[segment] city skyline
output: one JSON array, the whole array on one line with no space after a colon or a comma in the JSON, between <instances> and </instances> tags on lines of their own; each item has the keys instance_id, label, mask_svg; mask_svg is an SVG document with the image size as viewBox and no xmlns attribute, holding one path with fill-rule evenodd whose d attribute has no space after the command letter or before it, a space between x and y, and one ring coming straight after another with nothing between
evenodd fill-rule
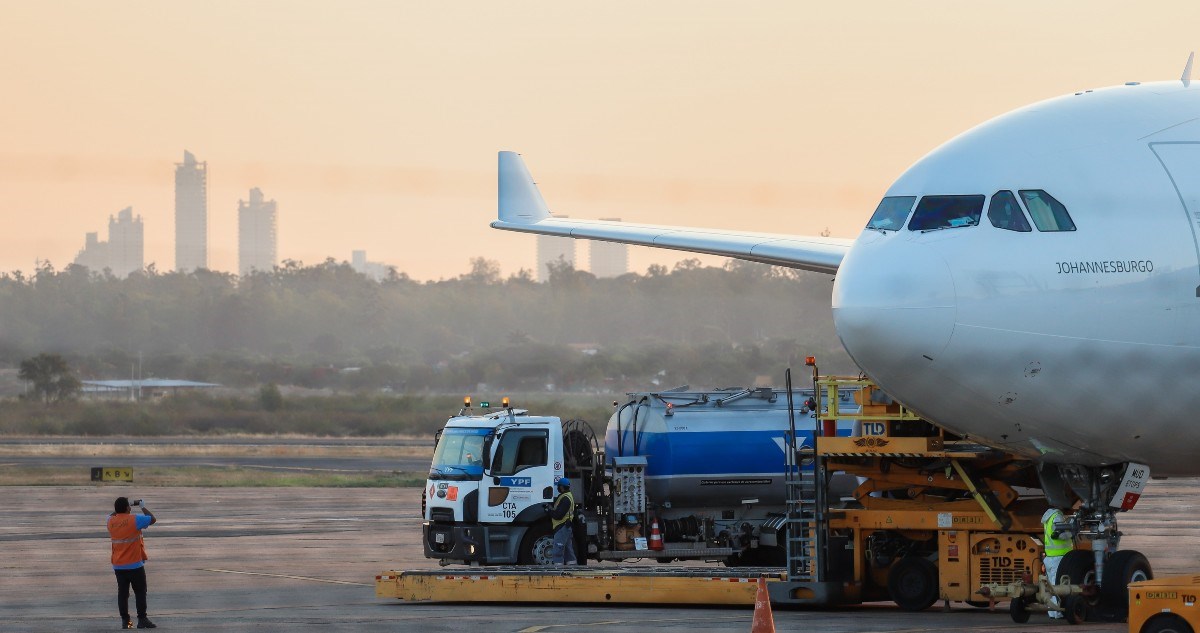
<instances>
[{"instance_id":1,"label":"city skyline","mask_svg":"<svg viewBox=\"0 0 1200 633\"><path fill-rule=\"evenodd\" d=\"M98 232L86 232L84 248L79 251L72 263L100 272L107 270L121 278L156 262L144 262L143 225L142 216L132 217L132 207L127 207L109 219L109 241L99 241ZM247 200L238 199L238 259L237 274L242 277L255 271L271 271L278 265L277 202L273 199L267 201L260 187L251 187ZM560 261L600 277L615 277L628 272L628 245L612 243L588 243L588 267L577 266L578 245L571 238L538 237L537 280L549 281L547 263ZM189 211L203 210L201 217L207 224L207 162L197 160L191 151L184 150L184 161L176 164L176 218L181 207ZM384 262L368 261L365 250L353 250L349 259L339 260L350 264L353 269L376 280L386 279L390 265ZM208 256L190 235L185 233L181 236L194 243L183 249L194 261ZM201 266L180 266L178 253L182 250L176 244L176 271L191 272ZM620 218L600 218L607 221L620 221ZM199 226L200 221L193 221L193 226Z\"/></svg>"},{"instance_id":2,"label":"city skyline","mask_svg":"<svg viewBox=\"0 0 1200 633\"><path fill-rule=\"evenodd\" d=\"M196 265L181 266L180 253L193 262L207 259L207 229L203 230L204 240L196 240L193 235L207 225L209 215L207 207L207 161L198 161L192 152L184 150L184 162L175 163L176 237L190 243L181 248L175 243L176 271L188 272L203 267ZM259 187L251 187L247 200L238 199L238 263L235 272L241 277L256 271L271 271L278 263L277 201L267 200ZM108 270L121 278L154 262L144 262L143 227L141 215L133 221L129 206L110 218L109 241L99 241L97 232L86 232L84 248L79 251L72 263L85 266L97 272ZM537 243L538 260L535 277L539 281L549 281L547 263L561 261L600 277L615 277L628 272L628 245L602 242L587 244L588 264L586 268L577 265L578 246L573 239L540 236ZM353 250L349 259L341 260L357 271L377 280L384 280L391 265L384 262L366 261L366 250ZM194 232L181 231L179 220L181 211L195 215L188 221ZM136 239L127 226L136 221ZM600 220L620 221L619 217L607 217ZM39 257L37 261L51 261Z\"/></svg>"}]
</instances>

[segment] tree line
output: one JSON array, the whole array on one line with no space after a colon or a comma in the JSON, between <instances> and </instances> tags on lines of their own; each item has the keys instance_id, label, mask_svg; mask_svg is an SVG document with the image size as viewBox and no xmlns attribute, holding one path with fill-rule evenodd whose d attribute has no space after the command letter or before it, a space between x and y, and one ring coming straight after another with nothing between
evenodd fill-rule
<instances>
[{"instance_id":1,"label":"tree line","mask_svg":"<svg viewBox=\"0 0 1200 633\"><path fill-rule=\"evenodd\" d=\"M697 259L604 280L565 264L552 267L549 282L537 283L525 269L503 279L495 262L476 257L469 272L454 278L420 283L395 270L378 282L333 259L313 265L289 261L273 270L240 277L215 271L160 272L151 267L122 279L74 265L58 270L47 264L30 275L17 272L0 275L0 361L11 367L43 353L65 356L80 379L114 379L136 375L197 380L252 388L267 383L350 390L461 392L483 385L498 390L576 390L617 391L689 384L704 387L747 384L763 374L779 384L785 367L801 365L806 354L820 357L823 371L854 371L833 331L830 307L831 277L739 261L721 267L701 266Z\"/></svg>"}]
</instances>

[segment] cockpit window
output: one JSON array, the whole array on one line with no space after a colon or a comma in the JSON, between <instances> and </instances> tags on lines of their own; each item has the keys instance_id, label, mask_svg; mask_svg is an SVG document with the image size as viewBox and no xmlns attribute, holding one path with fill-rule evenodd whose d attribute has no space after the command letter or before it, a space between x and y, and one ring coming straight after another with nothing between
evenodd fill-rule
<instances>
[{"instance_id":1,"label":"cockpit window","mask_svg":"<svg viewBox=\"0 0 1200 633\"><path fill-rule=\"evenodd\" d=\"M1051 232L1056 231L1075 231L1076 228L1064 205L1043 190L1019 190L1021 197L1024 201L1035 226L1041 231Z\"/></svg>"},{"instance_id":2,"label":"cockpit window","mask_svg":"<svg viewBox=\"0 0 1200 633\"><path fill-rule=\"evenodd\" d=\"M872 229L896 231L902 228L911 210L916 197L912 196L884 197L877 207L866 228Z\"/></svg>"},{"instance_id":3,"label":"cockpit window","mask_svg":"<svg viewBox=\"0 0 1200 633\"><path fill-rule=\"evenodd\" d=\"M911 231L923 231L972 226L976 226L981 218L985 195L931 195L922 197L918 204L908 227Z\"/></svg>"},{"instance_id":4,"label":"cockpit window","mask_svg":"<svg viewBox=\"0 0 1200 633\"><path fill-rule=\"evenodd\" d=\"M1001 229L1022 232L1028 232L1032 230L1016 198L1012 192L1007 190L998 192L992 196L987 215L992 225Z\"/></svg>"}]
</instances>

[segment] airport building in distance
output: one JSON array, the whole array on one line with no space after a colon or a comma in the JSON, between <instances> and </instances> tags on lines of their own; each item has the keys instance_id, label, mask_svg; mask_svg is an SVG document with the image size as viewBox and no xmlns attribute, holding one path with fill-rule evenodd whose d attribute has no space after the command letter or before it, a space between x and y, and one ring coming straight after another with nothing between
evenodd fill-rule
<instances>
[{"instance_id":1,"label":"airport building in distance","mask_svg":"<svg viewBox=\"0 0 1200 633\"><path fill-rule=\"evenodd\" d=\"M93 272L108 270L116 277L123 278L144 267L144 230L141 216L134 217L130 206L109 217L108 242L99 241L97 232L86 233L84 248L77 255L73 263L86 267Z\"/></svg>"},{"instance_id":2,"label":"airport building in distance","mask_svg":"<svg viewBox=\"0 0 1200 633\"><path fill-rule=\"evenodd\" d=\"M175 180L175 269L184 272L190 272L196 269L208 268L207 255L207 162L198 162L193 154L185 150L183 163L176 163Z\"/></svg>"},{"instance_id":3,"label":"airport building in distance","mask_svg":"<svg viewBox=\"0 0 1200 633\"><path fill-rule=\"evenodd\" d=\"M254 271L271 272L277 264L277 205L275 200L265 200L262 191L257 187L250 190L248 201L239 200L238 218L239 266L239 274L245 276Z\"/></svg>"}]
</instances>

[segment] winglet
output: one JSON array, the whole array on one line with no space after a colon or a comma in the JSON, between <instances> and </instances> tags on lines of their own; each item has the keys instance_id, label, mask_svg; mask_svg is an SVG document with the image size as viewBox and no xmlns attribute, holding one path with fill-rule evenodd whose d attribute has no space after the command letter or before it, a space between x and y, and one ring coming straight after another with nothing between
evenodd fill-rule
<instances>
[{"instance_id":1,"label":"winglet","mask_svg":"<svg viewBox=\"0 0 1200 633\"><path fill-rule=\"evenodd\" d=\"M532 224L551 216L544 200L519 154L511 151L500 151L498 159L498 219L502 222L522 224Z\"/></svg>"},{"instance_id":2,"label":"winglet","mask_svg":"<svg viewBox=\"0 0 1200 633\"><path fill-rule=\"evenodd\" d=\"M1181 77L1181 81L1185 87L1190 87L1194 53L1194 51L1190 53Z\"/></svg>"}]
</instances>

